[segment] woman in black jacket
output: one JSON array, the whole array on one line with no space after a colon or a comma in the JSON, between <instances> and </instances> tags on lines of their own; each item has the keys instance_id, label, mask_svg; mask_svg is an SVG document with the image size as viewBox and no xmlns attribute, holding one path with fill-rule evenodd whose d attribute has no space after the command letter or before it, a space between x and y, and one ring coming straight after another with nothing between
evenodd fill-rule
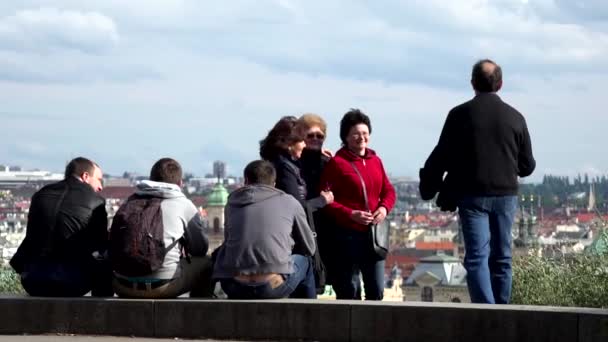
<instances>
[{"instance_id":1,"label":"woman in black jacket","mask_svg":"<svg viewBox=\"0 0 608 342\"><path fill-rule=\"evenodd\" d=\"M331 153L323 147L326 138L327 128L326 122L319 115L311 113L305 113L298 120L298 125L301 129L304 135L306 146L299 161L300 162L301 174L307 186L307 199L312 199L320 195L325 186L320 183L321 174L326 164L331 159ZM336 272L336 261L339 256L335 254L335 241L333 225L323 213L320 209L312 212L312 219L317 236L318 249L325 268L326 284L333 284L333 276ZM359 276L353 277L353 283L360 284Z\"/></svg>"},{"instance_id":2,"label":"woman in black jacket","mask_svg":"<svg viewBox=\"0 0 608 342\"><path fill-rule=\"evenodd\" d=\"M296 198L301 204L308 216L308 222L312 230L316 232L313 213L319 209L333 202L333 193L329 191L314 192L316 195L309 195L307 185L301 171L300 159L306 146L304 139L303 128L294 116L287 116L280 119L269 132L266 138L260 142L260 156L264 159L272 162L276 170L276 188L280 189ZM325 273L323 269L317 239L317 246L314 257L315 273L315 279L317 287L317 293L323 293L325 284ZM294 251L298 250L299 246L294 246Z\"/></svg>"}]
</instances>

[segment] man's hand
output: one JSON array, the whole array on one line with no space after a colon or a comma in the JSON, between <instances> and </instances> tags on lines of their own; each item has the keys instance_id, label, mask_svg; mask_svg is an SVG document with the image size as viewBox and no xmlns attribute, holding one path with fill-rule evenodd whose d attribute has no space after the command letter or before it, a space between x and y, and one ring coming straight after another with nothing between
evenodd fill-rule
<instances>
[{"instance_id":1,"label":"man's hand","mask_svg":"<svg viewBox=\"0 0 608 342\"><path fill-rule=\"evenodd\" d=\"M353 210L351 215L351 219L352 219L356 222L363 225L369 225L373 220L373 215L367 211Z\"/></svg>"},{"instance_id":2,"label":"man's hand","mask_svg":"<svg viewBox=\"0 0 608 342\"><path fill-rule=\"evenodd\" d=\"M387 214L387 210L385 207L381 206L373 213L373 222L374 224L378 224L382 222L386 218Z\"/></svg>"}]
</instances>

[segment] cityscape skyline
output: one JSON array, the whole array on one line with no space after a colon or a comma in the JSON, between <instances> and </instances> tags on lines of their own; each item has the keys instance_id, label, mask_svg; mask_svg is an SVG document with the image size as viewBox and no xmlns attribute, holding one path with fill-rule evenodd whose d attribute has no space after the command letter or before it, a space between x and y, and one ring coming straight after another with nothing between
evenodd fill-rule
<instances>
[{"instance_id":1,"label":"cityscape skyline","mask_svg":"<svg viewBox=\"0 0 608 342\"><path fill-rule=\"evenodd\" d=\"M340 1L334 2L281 0L264 2L209 3L193 1L53 1L5 1L0 4L0 120L4 129L0 162L61 172L66 161L81 154L98 162L107 173L119 175L128 170L145 174L156 160L167 155L181 162L185 170L197 173L211 169L214 160L226 161L229 173L237 176L248 161L258 158L258 143L281 116L316 112L328 122L328 149L339 149L338 122L350 107L360 108L372 118L371 148L376 149L391 175L417 178L418 171L437 141L448 110L474 96L469 84L471 65L480 58L492 58L503 67L505 84L499 96L525 114L538 167L529 181L539 182L545 174L574 176L586 173L592 176L608 173L608 159L602 149L608 119L603 113L603 80L608 74L608 3L597 1L526 0L516 1L399 1L381 5L362 1Z\"/></svg>"}]
</instances>

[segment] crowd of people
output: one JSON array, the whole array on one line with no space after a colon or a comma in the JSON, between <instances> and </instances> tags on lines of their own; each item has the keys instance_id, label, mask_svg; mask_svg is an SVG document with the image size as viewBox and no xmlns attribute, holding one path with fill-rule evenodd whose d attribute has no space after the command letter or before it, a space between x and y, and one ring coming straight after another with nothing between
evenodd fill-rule
<instances>
[{"instance_id":1,"label":"crowd of people","mask_svg":"<svg viewBox=\"0 0 608 342\"><path fill-rule=\"evenodd\" d=\"M361 279L366 300L383 300L385 261L372 247L372 226L382 224L396 203L396 194L378 154L369 147L372 128L371 118L358 109L351 109L341 118L339 134L342 147L334 153L324 147L328 126L320 115L283 116L260 142L260 159L250 162L243 171L245 185L230 194L225 210L224 242L209 255L209 244L200 213L182 191L182 169L178 161L163 157L152 166L149 179L138 183L136 191L119 209L109 229L103 198L99 194L102 188L101 166L86 158L78 157L67 164L64 181L44 187L33 196L25 238L10 264L20 275L24 289L32 296L112 296L135 298L173 298L188 293L192 297L212 297L217 281L230 299L315 298L328 283L332 285L338 299L362 299ZM495 95L502 86L502 71L494 61L482 60L473 67L471 83L476 94L474 98L450 111L438 143L420 173L420 192L424 199L436 198L443 210L459 210L465 242L467 278L472 301L482 303L509 303L511 282L511 227L516 208L517 178L531 174L535 166L528 131L523 116Z\"/></svg>"}]
</instances>

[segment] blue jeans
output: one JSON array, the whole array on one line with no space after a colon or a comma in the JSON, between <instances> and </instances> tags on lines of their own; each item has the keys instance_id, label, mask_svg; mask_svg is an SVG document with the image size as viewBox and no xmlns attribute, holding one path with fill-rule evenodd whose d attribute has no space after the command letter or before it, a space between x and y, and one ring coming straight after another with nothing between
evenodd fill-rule
<instances>
[{"instance_id":1,"label":"blue jeans","mask_svg":"<svg viewBox=\"0 0 608 342\"><path fill-rule=\"evenodd\" d=\"M458 199L458 208L463 234L465 249L464 267L467 271L467 284L472 303L505 304L509 303L511 294L512 274L511 232L517 205L517 196L471 196Z\"/></svg>"},{"instance_id":2,"label":"blue jeans","mask_svg":"<svg viewBox=\"0 0 608 342\"><path fill-rule=\"evenodd\" d=\"M294 272L290 274L283 274L284 282L279 286L273 289L268 282L260 282L246 283L230 278L220 280L221 286L224 291L230 299L274 299L290 297L291 298L303 298L316 299L316 288L313 270L313 262L311 257L296 254L291 256L293 262Z\"/></svg>"},{"instance_id":3,"label":"blue jeans","mask_svg":"<svg viewBox=\"0 0 608 342\"><path fill-rule=\"evenodd\" d=\"M366 300L382 300L384 289L384 272L385 260L379 260L373 255L368 232L361 232L350 229L340 229L337 237L338 249L340 252L336 259L334 279L332 285L336 295L336 299L361 299L361 293L359 271L363 279Z\"/></svg>"},{"instance_id":4,"label":"blue jeans","mask_svg":"<svg viewBox=\"0 0 608 342\"><path fill-rule=\"evenodd\" d=\"M105 297L114 295L112 287L112 270L109 262L90 259L78 264L74 263L46 261L40 261L31 263L26 265L24 270L21 274L21 282L23 287L28 294L32 296L59 297L76 297L83 296L90 291L92 296Z\"/></svg>"}]
</instances>

